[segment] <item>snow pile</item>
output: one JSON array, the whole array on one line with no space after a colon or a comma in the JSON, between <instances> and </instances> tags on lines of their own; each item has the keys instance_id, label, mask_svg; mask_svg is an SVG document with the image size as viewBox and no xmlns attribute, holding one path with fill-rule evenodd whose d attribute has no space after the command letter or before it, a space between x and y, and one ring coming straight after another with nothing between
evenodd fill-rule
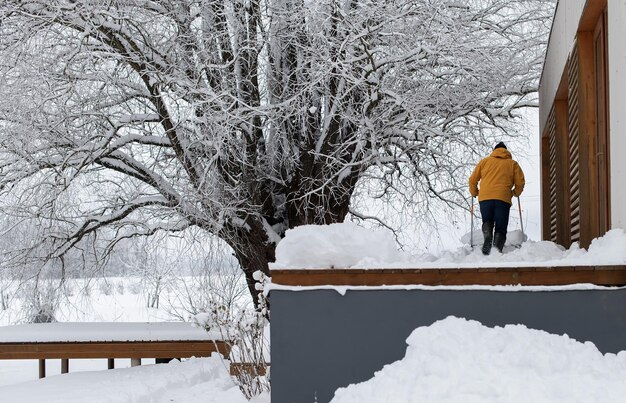
<instances>
[{"instance_id":1,"label":"snow pile","mask_svg":"<svg viewBox=\"0 0 626 403\"><path fill-rule=\"evenodd\" d=\"M504 253L500 253L493 247L491 254L486 256L482 254L479 247L473 248L466 246L453 251L445 251L435 255L428 253L411 256L397 250L396 244L391 234L382 230L372 231L358 226L352 222L322 226L313 225L303 226L287 231L285 238L278 245L276 251L276 263L271 265L271 269L328 268L439 268L492 267L557 266L584 265L607 265L626 264L626 235L622 229L613 229L600 238L593 240L588 251L580 248L575 242L568 250L550 241L522 241L524 237L520 230L509 233L511 244L522 243L517 246L505 246Z\"/></svg>"},{"instance_id":2,"label":"snow pile","mask_svg":"<svg viewBox=\"0 0 626 403\"><path fill-rule=\"evenodd\" d=\"M279 242L276 249L276 262L271 268L305 268L309 267L324 268L369 267L380 267L386 263L407 262L408 256L398 251L393 236L389 232L381 230L369 230L350 222L326 225L307 225L288 230L284 239Z\"/></svg>"},{"instance_id":3,"label":"snow pile","mask_svg":"<svg viewBox=\"0 0 626 403\"><path fill-rule=\"evenodd\" d=\"M476 246L478 245L482 245L484 241L484 237L480 229L469 232L461 237L460 241L464 244ZM505 246L518 246L529 239L522 231L518 229L519 230L508 231Z\"/></svg>"},{"instance_id":4,"label":"snow pile","mask_svg":"<svg viewBox=\"0 0 626 403\"><path fill-rule=\"evenodd\" d=\"M622 229L615 229L608 232L602 237L594 239L591 244L587 253L581 253L580 256L571 256L581 263L594 264L599 261L603 262L605 264L624 264L626 261L626 235Z\"/></svg>"},{"instance_id":5,"label":"snow pile","mask_svg":"<svg viewBox=\"0 0 626 403\"><path fill-rule=\"evenodd\" d=\"M475 321L449 317L430 326L416 329L407 340L408 347L405 358L383 367L373 378L365 382L338 389L332 403L389 402L436 402L440 403L453 402L505 402L512 403L541 402L562 403L581 402L626 402L626 352L602 355L591 342L581 343L569 338L527 328L521 325L508 325L503 328L488 328Z\"/></svg>"},{"instance_id":6,"label":"snow pile","mask_svg":"<svg viewBox=\"0 0 626 403\"><path fill-rule=\"evenodd\" d=\"M229 375L223 360L215 353L211 358L193 359L183 362L173 361L168 364L163 364L111 370L73 373L7 386L0 388L1 401L12 402L81 403L85 402L96 403L176 402L185 403L226 403L247 403L247 400ZM265 396L256 401L269 402L269 397Z\"/></svg>"}]
</instances>

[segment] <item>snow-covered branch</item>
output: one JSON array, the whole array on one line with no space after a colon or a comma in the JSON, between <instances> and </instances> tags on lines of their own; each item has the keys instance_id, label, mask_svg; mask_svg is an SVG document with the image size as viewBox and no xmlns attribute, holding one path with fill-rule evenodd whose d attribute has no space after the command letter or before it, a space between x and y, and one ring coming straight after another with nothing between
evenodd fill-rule
<instances>
[{"instance_id":1,"label":"snow-covered branch","mask_svg":"<svg viewBox=\"0 0 626 403\"><path fill-rule=\"evenodd\" d=\"M142 234L188 226L199 227L226 241L235 251L254 293L252 272L267 271L277 242L289 228L304 224L342 222L357 197L399 197L408 204L414 198L436 199L451 205L465 205L463 194L468 166L503 135L513 135L518 110L536 105L536 88L554 4L541 0L384 1L224 0L179 1L5 0L0 3L0 185L3 196L18 200L23 211L61 222L69 244L97 231L122 225L124 238L133 231ZM365 180L369 191L354 193ZM378 216L358 208L363 217Z\"/></svg>"}]
</instances>

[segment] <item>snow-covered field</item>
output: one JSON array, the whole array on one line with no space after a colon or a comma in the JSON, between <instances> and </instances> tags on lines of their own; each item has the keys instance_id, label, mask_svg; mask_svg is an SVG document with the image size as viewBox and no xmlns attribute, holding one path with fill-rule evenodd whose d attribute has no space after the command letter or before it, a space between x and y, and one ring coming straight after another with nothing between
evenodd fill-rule
<instances>
[{"instance_id":1,"label":"snow-covered field","mask_svg":"<svg viewBox=\"0 0 626 403\"><path fill-rule=\"evenodd\" d=\"M165 364L91 372L79 372L11 385L0 388L0 395L3 402L21 402L96 403L176 402L183 403L242 403L248 401L229 376L221 357L214 356L209 358L192 359L182 362L175 361ZM269 401L268 395L264 395L252 400L260 403Z\"/></svg>"},{"instance_id":2,"label":"snow-covered field","mask_svg":"<svg viewBox=\"0 0 626 403\"><path fill-rule=\"evenodd\" d=\"M68 280L61 295L55 296L60 300L54 314L55 319L61 322L156 322L176 319L164 309L148 307L146 291L140 278L129 277L125 278L118 277L87 280L81 279ZM28 300L12 281L4 280L2 288L6 296L6 309L0 311L0 325L5 326L28 321ZM38 363L33 360L0 360L0 386L38 379ZM106 369L106 360L79 359L70 361L70 372ZM47 375L60 375L60 360L47 360ZM130 360L116 360L116 367L130 367ZM155 360L143 360L149 364ZM162 298L168 298L165 292Z\"/></svg>"},{"instance_id":3,"label":"snow-covered field","mask_svg":"<svg viewBox=\"0 0 626 403\"><path fill-rule=\"evenodd\" d=\"M116 370L106 370L107 362L102 359L70 359L70 374L61 375L60 360L46 360L47 378L38 380L38 362L34 360L0 360L0 402L116 402L210 402L231 403L248 401L228 373L229 362L217 355L209 358L201 358L156 365L153 359L143 359L141 367L130 368L130 359L115 359ZM181 303L181 279L177 280L160 290L159 307L150 307L154 291L144 279L132 277L85 279L71 279L65 283L62 295L57 295L58 305L53 317L60 322L151 322L180 321L187 314ZM29 298L16 289L16 283L5 280L2 289L6 297L4 307L0 312L0 326L24 322ZM269 402L269 394L264 394L253 401L259 402ZM7 333L6 337L13 337L18 327ZM59 337L54 335L37 335L37 337Z\"/></svg>"},{"instance_id":4,"label":"snow-covered field","mask_svg":"<svg viewBox=\"0 0 626 403\"><path fill-rule=\"evenodd\" d=\"M592 343L582 343L571 339L565 335L555 335L517 325L510 325L503 328L488 328L477 322L450 317L429 326L416 329L407 340L408 347L405 358L382 368L370 381L338 389L332 402L337 403L392 402L483 403L507 402L511 403L542 402L562 403L583 402L587 403L626 402L626 352L602 355ZM188 360L183 362L92 372L79 372L0 387L2 402L91 402L95 403L168 402L191 403L195 402L238 403L247 401L228 375L221 357ZM265 394L250 400L255 403L269 403L269 396Z\"/></svg>"}]
</instances>

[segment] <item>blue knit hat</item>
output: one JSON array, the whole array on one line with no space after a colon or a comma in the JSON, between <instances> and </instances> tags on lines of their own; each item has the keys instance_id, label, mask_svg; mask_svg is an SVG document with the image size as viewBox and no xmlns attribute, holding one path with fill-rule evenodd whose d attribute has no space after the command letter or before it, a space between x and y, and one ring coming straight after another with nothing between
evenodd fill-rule
<instances>
[{"instance_id":1,"label":"blue knit hat","mask_svg":"<svg viewBox=\"0 0 626 403\"><path fill-rule=\"evenodd\" d=\"M502 141L498 143L494 148L494 150L500 148L508 149L507 148L506 146Z\"/></svg>"}]
</instances>

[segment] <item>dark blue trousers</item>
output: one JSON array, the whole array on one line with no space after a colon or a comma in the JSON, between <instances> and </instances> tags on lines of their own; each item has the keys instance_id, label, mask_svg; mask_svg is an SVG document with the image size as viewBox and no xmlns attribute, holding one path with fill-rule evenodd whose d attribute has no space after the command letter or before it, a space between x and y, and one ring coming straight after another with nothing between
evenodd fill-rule
<instances>
[{"instance_id":1,"label":"dark blue trousers","mask_svg":"<svg viewBox=\"0 0 626 403\"><path fill-rule=\"evenodd\" d=\"M511 204L505 202L500 200L484 200L479 203L483 222L491 221L495 223L495 233L500 233L506 236L509 218Z\"/></svg>"}]
</instances>

